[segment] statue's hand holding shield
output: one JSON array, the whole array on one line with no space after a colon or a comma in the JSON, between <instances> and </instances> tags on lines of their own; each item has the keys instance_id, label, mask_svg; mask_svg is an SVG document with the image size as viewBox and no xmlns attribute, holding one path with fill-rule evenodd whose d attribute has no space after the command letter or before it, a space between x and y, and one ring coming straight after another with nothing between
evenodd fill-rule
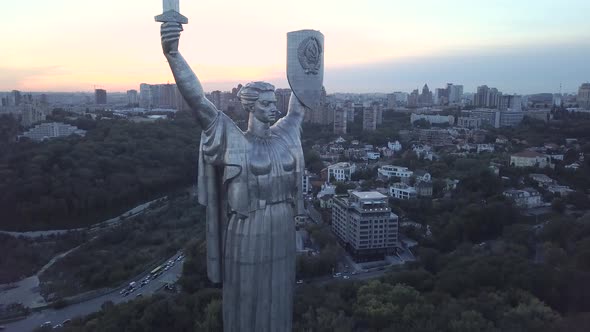
<instances>
[{"instance_id":1,"label":"statue's hand holding shield","mask_svg":"<svg viewBox=\"0 0 590 332\"><path fill-rule=\"evenodd\" d=\"M324 64L324 37L321 32L314 30L300 30L287 33L287 78L293 93L302 104L309 109L316 110L319 108L320 98L323 84Z\"/></svg>"}]
</instances>

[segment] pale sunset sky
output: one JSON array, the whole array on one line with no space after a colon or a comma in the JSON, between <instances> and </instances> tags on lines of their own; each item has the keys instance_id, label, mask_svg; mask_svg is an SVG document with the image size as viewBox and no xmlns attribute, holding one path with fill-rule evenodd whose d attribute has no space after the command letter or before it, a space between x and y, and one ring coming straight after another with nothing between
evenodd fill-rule
<instances>
[{"instance_id":1,"label":"pale sunset sky","mask_svg":"<svg viewBox=\"0 0 590 332\"><path fill-rule=\"evenodd\" d=\"M465 85L465 92L473 92L478 85L494 86L507 93L558 92L561 82L564 92L575 92L580 84L590 80L590 0L517 0L471 1L326 0L268 1L264 0L226 1L180 0L181 13L190 18L180 41L180 50L201 80L206 91L218 89L227 90L238 84L254 80L266 80L280 87L288 87L285 76L286 32L307 29L320 30L325 36L325 85L328 92L376 92L409 91L428 83L432 90L449 82ZM159 25L153 17L162 12L162 0L1 0L0 43L0 92L16 89L27 92L57 91L92 91L94 84L113 92L139 88L140 83L159 83L174 82L160 46Z\"/></svg>"}]
</instances>

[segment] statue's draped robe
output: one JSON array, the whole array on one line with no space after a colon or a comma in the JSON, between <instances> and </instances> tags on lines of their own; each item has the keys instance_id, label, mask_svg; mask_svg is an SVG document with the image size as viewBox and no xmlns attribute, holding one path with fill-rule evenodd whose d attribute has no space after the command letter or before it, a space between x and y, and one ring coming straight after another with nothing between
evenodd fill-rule
<instances>
[{"instance_id":1,"label":"statue's draped robe","mask_svg":"<svg viewBox=\"0 0 590 332\"><path fill-rule=\"evenodd\" d=\"M224 331L282 332L291 331L295 277L295 238L294 215L302 212L301 177L304 165L300 139L300 121L298 117L287 115L270 128L271 136L262 138L242 131L224 113L219 112L212 124L202 132L199 161L199 202L207 207L207 260L208 276L212 282L223 282L223 311Z\"/></svg>"}]
</instances>

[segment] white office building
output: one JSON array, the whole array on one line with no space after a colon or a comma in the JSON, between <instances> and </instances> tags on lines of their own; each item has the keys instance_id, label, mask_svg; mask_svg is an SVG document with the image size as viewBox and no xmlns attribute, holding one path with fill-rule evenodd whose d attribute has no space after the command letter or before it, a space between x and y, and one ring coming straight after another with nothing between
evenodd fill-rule
<instances>
[{"instance_id":1,"label":"white office building","mask_svg":"<svg viewBox=\"0 0 590 332\"><path fill-rule=\"evenodd\" d=\"M33 128L24 133L21 137L26 137L32 140L38 141L42 141L48 139L60 137L65 137L74 134L81 136L85 136L86 132L85 130L78 129L77 127L62 123L52 122L50 123L44 123L37 125Z\"/></svg>"},{"instance_id":2,"label":"white office building","mask_svg":"<svg viewBox=\"0 0 590 332\"><path fill-rule=\"evenodd\" d=\"M389 187L390 188L389 192L391 197L404 200L412 199L417 197L417 193L416 188L415 188L404 183L396 183Z\"/></svg>"},{"instance_id":3,"label":"white office building","mask_svg":"<svg viewBox=\"0 0 590 332\"><path fill-rule=\"evenodd\" d=\"M513 189L504 191L503 194L506 197L510 199L514 202L516 206L523 208L533 208L541 206L542 202L540 193L534 189L530 188L525 188L527 189L519 190Z\"/></svg>"},{"instance_id":4,"label":"white office building","mask_svg":"<svg viewBox=\"0 0 590 332\"><path fill-rule=\"evenodd\" d=\"M384 165L378 169L378 175L381 177L389 179L389 178L394 177L405 178L409 178L413 175L413 171L410 170L406 167L397 166L391 165Z\"/></svg>"},{"instance_id":5,"label":"white office building","mask_svg":"<svg viewBox=\"0 0 590 332\"><path fill-rule=\"evenodd\" d=\"M341 162L328 167L328 183L333 179L340 182L347 181L351 181L351 176L356 170L356 165L352 163L345 162Z\"/></svg>"}]
</instances>

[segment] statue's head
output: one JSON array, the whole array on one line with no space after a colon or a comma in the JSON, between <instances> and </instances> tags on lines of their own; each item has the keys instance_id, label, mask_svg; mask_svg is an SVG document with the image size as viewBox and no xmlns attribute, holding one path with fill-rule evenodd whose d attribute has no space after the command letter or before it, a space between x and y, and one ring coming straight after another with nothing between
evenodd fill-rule
<instances>
[{"instance_id":1,"label":"statue's head","mask_svg":"<svg viewBox=\"0 0 590 332\"><path fill-rule=\"evenodd\" d=\"M277 113L275 87L269 83L258 81L256 82L251 82L242 87L238 93L238 97L239 97L244 109L261 122L267 123L276 121Z\"/></svg>"}]
</instances>

